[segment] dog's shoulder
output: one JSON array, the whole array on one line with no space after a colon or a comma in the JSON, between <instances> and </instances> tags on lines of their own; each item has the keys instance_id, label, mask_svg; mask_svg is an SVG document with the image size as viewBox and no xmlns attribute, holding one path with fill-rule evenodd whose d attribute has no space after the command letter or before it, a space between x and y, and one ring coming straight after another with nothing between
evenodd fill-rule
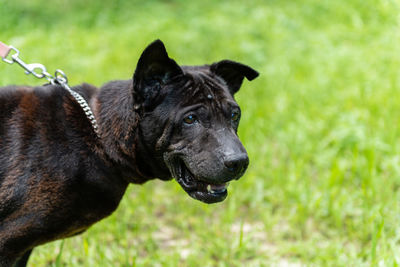
<instances>
[{"instance_id":1,"label":"dog's shoulder","mask_svg":"<svg viewBox=\"0 0 400 267\"><path fill-rule=\"evenodd\" d=\"M3 87L0 87L0 101L10 100L12 99L24 97L31 95L42 98L53 97L57 97L57 96L61 97L67 95L68 93L63 87L59 85L46 84L41 86L23 86L11 85ZM73 87L72 89L80 94L85 98L89 98L97 92L98 88L92 85L85 83Z\"/></svg>"}]
</instances>

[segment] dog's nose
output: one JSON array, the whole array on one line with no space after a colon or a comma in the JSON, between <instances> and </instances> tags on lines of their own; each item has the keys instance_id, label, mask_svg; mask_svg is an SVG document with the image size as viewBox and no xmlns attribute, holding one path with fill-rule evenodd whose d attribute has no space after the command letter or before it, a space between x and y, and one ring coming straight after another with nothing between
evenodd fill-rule
<instances>
[{"instance_id":1,"label":"dog's nose","mask_svg":"<svg viewBox=\"0 0 400 267\"><path fill-rule=\"evenodd\" d=\"M249 159L246 153L243 153L239 154L231 155L224 160L224 163L228 171L233 175L232 179L236 179L240 177L243 174L249 163Z\"/></svg>"}]
</instances>

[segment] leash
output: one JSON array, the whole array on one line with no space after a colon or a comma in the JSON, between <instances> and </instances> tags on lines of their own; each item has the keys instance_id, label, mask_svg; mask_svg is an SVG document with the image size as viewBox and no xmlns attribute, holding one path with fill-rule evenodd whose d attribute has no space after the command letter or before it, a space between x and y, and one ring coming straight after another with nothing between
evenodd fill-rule
<instances>
[{"instance_id":1,"label":"leash","mask_svg":"<svg viewBox=\"0 0 400 267\"><path fill-rule=\"evenodd\" d=\"M68 84L68 80L66 74L62 70L58 69L55 71L55 75L53 76L47 72L46 67L43 65L38 63L26 64L19 56L20 53L19 50L12 46L8 46L1 42L0 43L0 56L5 63L11 64L16 63L25 69L25 73L28 75L31 74L35 77L39 79L45 78L49 83L53 85L57 84L61 86L71 94L72 96L78 103L83 110L86 116L90 122L95 133L99 138L99 130L98 125L93 113L86 100L78 93L74 91L70 88ZM8 59L9 56L12 59Z\"/></svg>"}]
</instances>

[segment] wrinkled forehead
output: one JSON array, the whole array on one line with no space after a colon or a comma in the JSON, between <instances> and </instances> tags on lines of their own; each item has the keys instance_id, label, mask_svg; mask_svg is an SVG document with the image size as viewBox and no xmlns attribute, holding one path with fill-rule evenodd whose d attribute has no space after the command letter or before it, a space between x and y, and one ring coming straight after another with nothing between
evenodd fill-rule
<instances>
[{"instance_id":1,"label":"wrinkled forehead","mask_svg":"<svg viewBox=\"0 0 400 267\"><path fill-rule=\"evenodd\" d=\"M185 81L184 85L182 88L181 94L184 96L184 100L181 106L187 106L202 103L208 103L218 109L223 107L220 105L225 105L229 103L235 103L234 99L230 93L226 84L223 80L214 74L209 71L209 68L205 67L184 67Z\"/></svg>"}]
</instances>

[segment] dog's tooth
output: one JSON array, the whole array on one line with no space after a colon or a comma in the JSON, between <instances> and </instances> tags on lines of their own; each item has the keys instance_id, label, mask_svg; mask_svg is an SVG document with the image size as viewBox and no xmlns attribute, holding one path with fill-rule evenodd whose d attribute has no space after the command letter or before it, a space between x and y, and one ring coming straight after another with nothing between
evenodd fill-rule
<instances>
[{"instance_id":1,"label":"dog's tooth","mask_svg":"<svg viewBox=\"0 0 400 267\"><path fill-rule=\"evenodd\" d=\"M207 185L207 191L212 193L211 186L212 185Z\"/></svg>"}]
</instances>

